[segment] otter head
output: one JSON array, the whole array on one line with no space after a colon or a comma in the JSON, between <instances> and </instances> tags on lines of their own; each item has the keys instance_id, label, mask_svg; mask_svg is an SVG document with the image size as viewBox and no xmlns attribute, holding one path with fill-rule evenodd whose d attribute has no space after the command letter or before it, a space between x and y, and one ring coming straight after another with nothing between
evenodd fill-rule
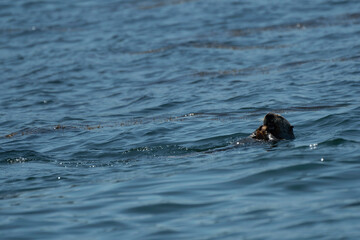
<instances>
[{"instance_id":1,"label":"otter head","mask_svg":"<svg viewBox=\"0 0 360 240\"><path fill-rule=\"evenodd\" d=\"M273 113L268 113L265 117L264 116L263 125L261 126L251 135L253 138L267 140L294 139L295 137L293 131L293 127L285 118L278 114Z\"/></svg>"},{"instance_id":2,"label":"otter head","mask_svg":"<svg viewBox=\"0 0 360 240\"><path fill-rule=\"evenodd\" d=\"M263 125L267 126L267 128L268 132L272 134L275 138L280 139L294 139L295 137L293 131L293 127L285 118L278 114L272 113L268 113L264 118Z\"/></svg>"}]
</instances>

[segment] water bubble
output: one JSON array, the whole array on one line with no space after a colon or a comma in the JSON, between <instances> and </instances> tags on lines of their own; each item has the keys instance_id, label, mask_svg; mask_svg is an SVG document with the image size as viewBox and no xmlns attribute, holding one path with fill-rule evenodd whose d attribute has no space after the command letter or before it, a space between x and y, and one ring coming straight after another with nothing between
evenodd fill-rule
<instances>
[{"instance_id":1,"label":"water bubble","mask_svg":"<svg viewBox=\"0 0 360 240\"><path fill-rule=\"evenodd\" d=\"M321 158L322 163L324 160L324 158Z\"/></svg>"},{"instance_id":2,"label":"water bubble","mask_svg":"<svg viewBox=\"0 0 360 240\"><path fill-rule=\"evenodd\" d=\"M23 163L27 161L28 161L28 159L23 157L19 157L19 158L12 159L8 159L7 161L12 164L15 163Z\"/></svg>"},{"instance_id":3,"label":"water bubble","mask_svg":"<svg viewBox=\"0 0 360 240\"><path fill-rule=\"evenodd\" d=\"M319 144L314 143L316 144L311 144L309 145L310 149L316 149L318 145Z\"/></svg>"}]
</instances>

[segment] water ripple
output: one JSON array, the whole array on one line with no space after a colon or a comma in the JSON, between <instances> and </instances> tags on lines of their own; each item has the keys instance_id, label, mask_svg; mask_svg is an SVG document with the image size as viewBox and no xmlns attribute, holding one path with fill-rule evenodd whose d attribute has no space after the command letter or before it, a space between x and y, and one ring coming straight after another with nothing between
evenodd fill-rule
<instances>
[{"instance_id":1,"label":"water ripple","mask_svg":"<svg viewBox=\"0 0 360 240\"><path fill-rule=\"evenodd\" d=\"M120 235L125 239L326 239L357 239L360 232L355 226L359 225L359 149L359 64L360 2L320 0L303 2L297 1L172 0L68 1L3 0L0 4L0 65L2 76L0 80L0 202L0 236L5 239L43 238L50 239L78 238L89 239L116 239ZM291 141L264 142L248 138L262 123L267 112L280 113L294 125L295 139Z\"/></svg>"}]
</instances>

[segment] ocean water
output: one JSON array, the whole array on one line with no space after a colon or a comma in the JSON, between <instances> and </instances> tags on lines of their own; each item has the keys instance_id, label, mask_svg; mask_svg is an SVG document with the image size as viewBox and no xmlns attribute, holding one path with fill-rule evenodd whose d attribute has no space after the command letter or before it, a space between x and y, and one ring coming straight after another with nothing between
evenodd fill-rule
<instances>
[{"instance_id":1,"label":"ocean water","mask_svg":"<svg viewBox=\"0 0 360 240\"><path fill-rule=\"evenodd\" d=\"M352 0L270 1L206 0L40 1L26 0L1 0L0 8L0 239L360 239L360 1ZM295 141L256 142L248 137L261 123L267 112L281 113L294 127Z\"/></svg>"}]
</instances>

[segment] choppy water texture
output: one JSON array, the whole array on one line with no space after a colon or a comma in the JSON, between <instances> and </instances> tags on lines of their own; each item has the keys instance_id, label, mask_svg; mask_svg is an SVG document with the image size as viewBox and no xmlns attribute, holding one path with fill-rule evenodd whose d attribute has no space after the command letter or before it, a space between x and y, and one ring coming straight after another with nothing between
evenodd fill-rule
<instances>
[{"instance_id":1,"label":"choppy water texture","mask_svg":"<svg viewBox=\"0 0 360 240\"><path fill-rule=\"evenodd\" d=\"M1 239L233 239L358 239L360 235L360 104L360 1L333 0L283 1L188 0L58 1L5 0L0 3L0 231ZM271 143L253 141L245 138L259 126L264 115L271 111L283 114L294 126L296 140Z\"/></svg>"}]
</instances>

